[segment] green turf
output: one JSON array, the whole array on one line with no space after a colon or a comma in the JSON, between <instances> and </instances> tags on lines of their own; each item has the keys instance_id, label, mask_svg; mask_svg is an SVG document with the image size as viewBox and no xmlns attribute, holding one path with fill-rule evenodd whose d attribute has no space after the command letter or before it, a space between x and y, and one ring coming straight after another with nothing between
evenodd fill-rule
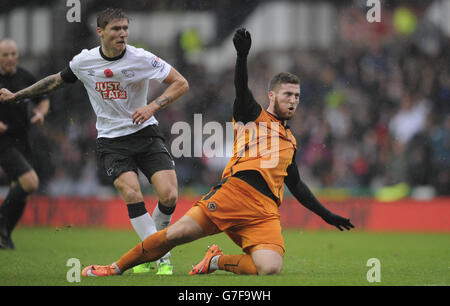
<instances>
[{"instance_id":1,"label":"green turf","mask_svg":"<svg viewBox=\"0 0 450 306\"><path fill-rule=\"evenodd\" d=\"M218 243L226 254L238 254L242 251L223 234L205 238L176 248L172 250L172 261L175 267L173 276L157 276L154 269L149 273L136 275L128 271L121 276L101 278L81 278L81 282L68 283L66 275L71 267L65 266L69 258L78 258L83 266L90 264L108 264L116 260L138 242L136 234L130 230L110 230L71 228L19 228L14 232L13 237L17 249L13 251L7 250L0 250L0 285L45 285L49 286L108 285L206 286L294 286L317 285L439 285L450 286L450 234L380 233L325 231L311 232L299 230L285 230L284 234L287 251L285 255L284 266L281 274L274 276L241 276L222 271L207 275L189 276L187 274L193 264L197 263L203 256L207 246L213 243ZM369 283L366 278L367 271L371 268L366 265L368 258L379 258L381 265L381 283Z\"/></svg>"}]
</instances>

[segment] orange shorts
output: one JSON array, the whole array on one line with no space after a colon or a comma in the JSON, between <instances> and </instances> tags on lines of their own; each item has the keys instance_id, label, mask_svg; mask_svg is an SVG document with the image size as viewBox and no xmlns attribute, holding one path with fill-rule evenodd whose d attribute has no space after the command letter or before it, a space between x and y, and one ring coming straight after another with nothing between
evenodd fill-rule
<instances>
[{"instance_id":1,"label":"orange shorts","mask_svg":"<svg viewBox=\"0 0 450 306\"><path fill-rule=\"evenodd\" d=\"M281 230L280 217L277 205L273 200L267 197L239 178L229 177L225 182L211 189L211 191L195 204L186 214L195 220L201 225L207 235L211 235L224 232L239 246L248 254L254 246L261 245L275 245L280 247L284 253L285 248Z\"/></svg>"}]
</instances>

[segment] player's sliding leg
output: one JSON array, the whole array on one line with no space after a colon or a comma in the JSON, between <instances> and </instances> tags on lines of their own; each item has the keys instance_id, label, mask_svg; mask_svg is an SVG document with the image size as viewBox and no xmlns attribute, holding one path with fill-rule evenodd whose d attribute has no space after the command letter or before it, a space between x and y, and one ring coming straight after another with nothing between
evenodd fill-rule
<instances>
[{"instance_id":1,"label":"player's sliding leg","mask_svg":"<svg viewBox=\"0 0 450 306\"><path fill-rule=\"evenodd\" d=\"M110 265L103 266L95 265L88 266L82 270L82 276L106 276L119 275L129 269L141 264L154 261L160 258L174 247L167 239L167 234L166 236L167 229L164 229L153 234L130 250L117 261Z\"/></svg>"},{"instance_id":2,"label":"player's sliding leg","mask_svg":"<svg viewBox=\"0 0 450 306\"><path fill-rule=\"evenodd\" d=\"M118 275L133 267L142 263L154 261L160 258L176 246L182 244L204 237L205 233L203 229L195 220L188 216L183 216L182 218L172 225L165 229L157 232L150 236L130 250L114 263L106 266L91 265L83 269L82 276L103 276Z\"/></svg>"}]
</instances>

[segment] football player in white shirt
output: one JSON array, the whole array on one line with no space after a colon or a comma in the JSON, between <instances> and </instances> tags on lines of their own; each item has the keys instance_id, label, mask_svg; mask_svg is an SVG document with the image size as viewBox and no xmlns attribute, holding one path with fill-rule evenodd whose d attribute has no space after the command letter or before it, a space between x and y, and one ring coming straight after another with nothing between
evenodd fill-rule
<instances>
[{"instance_id":1,"label":"football player in white shirt","mask_svg":"<svg viewBox=\"0 0 450 306\"><path fill-rule=\"evenodd\" d=\"M129 18L119 9L106 9L97 16L97 32L101 42L101 46L88 50L84 50L73 58L68 67L61 72L51 75L20 91L13 93L4 88L0 89L0 102L14 102L48 93L78 80L82 81L87 91L92 106L97 116L97 151L107 175L111 177L115 187L120 193L128 208L129 217L133 227L142 241L155 232L168 226L177 201L178 189L174 161L164 145L164 139L158 129L158 123L154 116L157 111L164 108L182 96L189 88L187 80L174 68L150 52L127 45ZM153 212L153 219L146 209L138 178L138 169L143 172L155 189L159 201ZM147 104L148 82L151 78L168 85L162 95ZM158 274L173 274L168 253L158 264Z\"/></svg>"}]
</instances>

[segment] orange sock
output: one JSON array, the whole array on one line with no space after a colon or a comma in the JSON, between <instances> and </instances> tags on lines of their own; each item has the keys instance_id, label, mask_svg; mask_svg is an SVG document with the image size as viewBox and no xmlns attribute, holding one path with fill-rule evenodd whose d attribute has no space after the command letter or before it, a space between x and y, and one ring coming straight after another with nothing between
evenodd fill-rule
<instances>
[{"instance_id":1,"label":"orange sock","mask_svg":"<svg viewBox=\"0 0 450 306\"><path fill-rule=\"evenodd\" d=\"M169 243L166 237L166 233L167 229L165 229L155 233L148 237L142 242L138 244L121 257L116 263L117 267L119 268L122 273L128 269L142 263L147 262L154 261L160 258L172 249L173 245Z\"/></svg>"},{"instance_id":2,"label":"orange sock","mask_svg":"<svg viewBox=\"0 0 450 306\"><path fill-rule=\"evenodd\" d=\"M252 259L251 255L245 254L247 255L223 255L219 257L218 264L219 269L231 272L237 274L244 274L257 275L257 269Z\"/></svg>"}]
</instances>

